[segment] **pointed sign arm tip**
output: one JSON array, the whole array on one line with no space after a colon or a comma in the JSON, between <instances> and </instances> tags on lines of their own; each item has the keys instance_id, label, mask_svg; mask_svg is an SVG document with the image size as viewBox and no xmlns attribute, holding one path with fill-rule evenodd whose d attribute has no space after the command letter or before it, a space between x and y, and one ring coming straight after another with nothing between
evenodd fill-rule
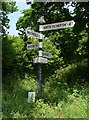
<instances>
[{"instance_id":1,"label":"pointed sign arm tip","mask_svg":"<svg viewBox=\"0 0 89 120\"><path fill-rule=\"evenodd\" d=\"M73 27L75 25L75 21L73 20L72 19L73 23Z\"/></svg>"}]
</instances>

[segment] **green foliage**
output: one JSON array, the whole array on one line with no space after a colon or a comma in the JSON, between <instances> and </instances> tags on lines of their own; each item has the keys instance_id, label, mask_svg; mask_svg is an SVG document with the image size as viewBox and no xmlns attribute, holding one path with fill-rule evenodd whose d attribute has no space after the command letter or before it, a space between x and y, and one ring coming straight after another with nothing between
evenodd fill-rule
<instances>
[{"instance_id":1,"label":"green foliage","mask_svg":"<svg viewBox=\"0 0 89 120\"><path fill-rule=\"evenodd\" d=\"M82 62L81 63L71 64L70 63L67 67L58 69L59 70L56 70L54 74L48 78L46 78L43 86L44 91L43 94L42 94L45 101L45 102L53 104L54 103L58 104L59 99L60 100L62 100L66 101L68 94L68 92L73 93L73 88L76 89L78 89L78 92L81 92L81 90L85 85L87 83L86 72L87 64Z\"/></svg>"},{"instance_id":2,"label":"green foliage","mask_svg":"<svg viewBox=\"0 0 89 120\"><path fill-rule=\"evenodd\" d=\"M27 77L27 75L26 74L25 79L16 78L18 80L15 80L15 78L11 77L12 80L13 78L13 81L10 86L14 87L13 88L12 90L11 87L8 86L6 89L4 85L3 88L3 99L2 103L3 107L3 118L86 118L87 116L87 96L85 94L83 96L83 92L84 93L85 93L85 89L82 90L82 93L81 95L77 89L74 89L72 95L70 92L66 91L67 95L67 97L66 101L63 100L65 96L63 96L61 95L64 95L65 94L60 92L62 91L59 91L59 95L60 97L62 96L62 98L61 100L57 98L56 97L57 91L53 90L55 91L55 95L53 93L50 97L51 100L53 100L55 96L55 101L53 103L52 105L47 98L47 101L45 101L45 99L47 96L42 97L42 99L37 99L36 97L35 103L28 103L27 93L30 91L36 91L37 84L34 77ZM56 100L57 102L58 100L58 104L55 103ZM47 94L51 94L49 92L49 90ZM6 80L8 78L7 76ZM44 88L47 89L47 88L48 87ZM51 92L53 92L52 90Z\"/></svg>"},{"instance_id":3,"label":"green foliage","mask_svg":"<svg viewBox=\"0 0 89 120\"><path fill-rule=\"evenodd\" d=\"M23 16L17 21L17 29L20 30L21 28L23 32L27 27L32 27L30 28L38 32L38 26L37 22L41 14L43 15L46 21L46 23L50 23L62 21L66 21L71 19L75 19L74 20L76 23L73 29L67 28L69 29L58 30L47 32L49 31L43 32L43 33L48 36L52 36L49 38L48 39L52 41L52 44L56 46L56 48L60 51L59 56L61 60L62 57L62 59L61 63L64 64L75 62L77 59L77 61L81 61L81 59L86 57L88 46L86 49L88 39L86 38L88 37L86 33L87 32L85 27L86 23L86 18L88 18L88 8L85 2L84 4L81 3L71 3L71 7L73 4L75 8L73 12L73 14L71 17L71 13L69 11L68 7L65 5L69 3L63 4L65 3L36 3L36 2L31 5L30 9L25 10L22 12ZM57 64L58 60L56 60L54 66L52 67L57 66L59 66L59 64ZM83 16L85 21L83 25ZM80 17L78 19L78 17L80 13ZM82 27L80 27L80 22L81 24ZM80 12L83 11L83 14ZM86 10L86 15L85 13ZM60 59L59 62L60 64ZM78 25L78 29L77 27ZM79 19L80 18L82 19Z\"/></svg>"},{"instance_id":4,"label":"green foliage","mask_svg":"<svg viewBox=\"0 0 89 120\"><path fill-rule=\"evenodd\" d=\"M37 86L36 79L33 75L33 77L29 77L26 73L25 78L26 79L21 80L20 78L16 78L17 80L14 79L10 77L9 79L13 79L13 82L11 82L10 86L12 86L13 93L11 90L11 87L5 89L4 88L3 101L3 110L4 118L10 118L8 117L15 118L56 118L86 118L87 116L87 87L84 85L78 86L78 84L75 84L74 87L70 88L71 86L69 88L69 84L67 84L67 81L71 75L72 77L70 78L74 80L74 78L72 74L74 74L77 72L73 72L77 70L79 66L85 67L87 65L84 63L77 63L75 64L69 65L69 66L64 68L60 68L60 70L57 70L54 75L53 75L47 79L46 80L44 85L42 94L41 99L36 99L35 103L28 104L27 101L27 92L30 91L36 91ZM5 88L5 86L3 87Z\"/></svg>"},{"instance_id":5,"label":"green foliage","mask_svg":"<svg viewBox=\"0 0 89 120\"><path fill-rule=\"evenodd\" d=\"M84 56L85 57L87 53L86 47L88 39L87 40L88 36L88 35L84 30L81 34L80 32L80 36L81 36L79 40L79 45L76 51L80 56Z\"/></svg>"},{"instance_id":6,"label":"green foliage","mask_svg":"<svg viewBox=\"0 0 89 120\"><path fill-rule=\"evenodd\" d=\"M7 37L3 39L2 44L3 45L2 49L3 57L2 55L3 59L3 64L2 62L3 66L3 74L5 74L8 73L6 74L16 71L17 65L19 66L20 63L21 65L20 59L21 61L22 53L23 43L21 39L17 37Z\"/></svg>"},{"instance_id":7,"label":"green foliage","mask_svg":"<svg viewBox=\"0 0 89 120\"><path fill-rule=\"evenodd\" d=\"M65 6L63 2L62 3L58 2L60 3L53 2L55 3L51 2L53 3L49 2L50 3L46 2L48 3L40 2L35 2L31 5L30 9L24 10L23 10L22 14L23 14L22 18L21 16L19 20L18 20L16 25L18 30L22 29L21 33L22 31L23 33L24 29L28 28L26 27L31 27L32 30L38 31L38 26L37 22L39 18L41 15L44 16L46 23L52 22L51 23L55 22L64 21L65 19L67 20L71 18L70 13L69 15L69 11L68 9L63 6Z\"/></svg>"},{"instance_id":8,"label":"green foliage","mask_svg":"<svg viewBox=\"0 0 89 120\"><path fill-rule=\"evenodd\" d=\"M5 2L3 0L2 5L2 9L8 13L12 13L18 10L16 4L16 2L11 2L13 1L9 2L11 1L7 2L9 1Z\"/></svg>"},{"instance_id":9,"label":"green foliage","mask_svg":"<svg viewBox=\"0 0 89 120\"><path fill-rule=\"evenodd\" d=\"M87 99L85 99L80 96L77 98L73 95L69 95L71 96L68 96L68 103L66 103L63 110L66 114L67 117L70 118L87 118Z\"/></svg>"},{"instance_id":10,"label":"green foliage","mask_svg":"<svg viewBox=\"0 0 89 120\"><path fill-rule=\"evenodd\" d=\"M34 105L34 107L31 112L33 113L31 115L34 117L32 118L59 118L58 113L58 111L55 111L55 108L49 105L44 103L43 100L39 99L39 101L38 99ZM29 115L28 117L30 117ZM30 106L29 105L29 107L30 107ZM30 111L30 108L29 109ZM34 111L35 112L33 112L33 111Z\"/></svg>"},{"instance_id":11,"label":"green foliage","mask_svg":"<svg viewBox=\"0 0 89 120\"><path fill-rule=\"evenodd\" d=\"M83 17L85 21L87 16L88 19L88 8L85 3L83 4L79 3L71 4L76 6L73 15L70 14L68 8L65 8L64 3L35 3L31 5L30 9L22 11L23 15L18 21L17 24L17 28L22 34L22 39L19 37L6 37L3 41L3 118L87 118L87 97L88 93L87 92L89 84L88 79L88 57L88 29L85 28L86 22L82 23ZM47 38L43 39L43 50L52 54L52 58L48 60L47 64L43 65L43 73L44 77L42 94L39 99L37 95L35 103L28 104L27 97L27 93L30 91L37 91L37 79L35 75L35 71L37 71L36 66L33 62L33 58L37 57L38 49L30 50L26 50L26 45L29 44L38 42L38 40L33 38L28 39L24 32L27 27L32 27L30 28L38 32L38 26L37 21L41 14L45 17L46 23L50 23L74 19L76 23L74 28L68 28L61 30L54 31L48 32L43 32ZM7 8L11 13L11 8ZM4 23L8 23L7 18ZM13 7L13 3L10 5ZM78 22L78 18L80 19ZM80 26L81 23L81 28Z\"/></svg>"},{"instance_id":12,"label":"green foliage","mask_svg":"<svg viewBox=\"0 0 89 120\"><path fill-rule=\"evenodd\" d=\"M80 2L81 3L75 2L77 3L71 3L74 4L75 9L74 10L74 14L73 12L74 16L73 19L74 19L76 23L75 30L76 34L78 34L82 31L86 29L86 24L88 23L89 19L89 11L88 13L89 9L89 5L88 7L87 2L84 3ZM81 26L81 27L80 28L80 26ZM89 26L88 27L89 29Z\"/></svg>"},{"instance_id":13,"label":"green foliage","mask_svg":"<svg viewBox=\"0 0 89 120\"><path fill-rule=\"evenodd\" d=\"M14 73L15 75L18 74L21 76L24 76L25 73L32 74L34 74L34 70L33 72L34 67L33 62L33 57L34 59L37 55L38 54L34 52L37 52L33 50L31 51L27 50L25 46L25 51L24 48L25 44L23 40L19 37L12 37L11 36L4 38L4 39L2 43L3 47L2 48L3 57L2 55L3 59L3 63L2 61L3 67L3 75L5 75L6 76Z\"/></svg>"},{"instance_id":14,"label":"green foliage","mask_svg":"<svg viewBox=\"0 0 89 120\"><path fill-rule=\"evenodd\" d=\"M29 91L33 91L36 90L36 84L37 84L34 78L35 77L31 78L29 77L28 79L26 75L24 80L23 78L22 80L18 77L19 78L15 77L17 78L14 77L13 79L13 76L8 76L7 78L10 80L11 79L14 81L10 83L10 88L8 85L6 88L6 84L4 87L3 85L3 100L2 104L3 108L3 112L4 118L14 118L12 117L17 118L21 118L25 117L23 118L27 117L28 111L29 113L28 109L28 105L27 101L28 93Z\"/></svg>"},{"instance_id":15,"label":"green foliage","mask_svg":"<svg viewBox=\"0 0 89 120\"><path fill-rule=\"evenodd\" d=\"M75 8L73 12L73 15L71 15L67 6L66 7L67 2L66 4L62 3L38 3L34 2L31 6L30 9L24 10L23 10L22 14L24 15L20 17L16 24L17 28L22 34L22 36L24 31L27 27L31 27L32 30L38 31L38 26L37 22L40 16L43 15L45 19L46 23L50 23L62 21L66 21L72 19L74 19L76 23L74 27L75 28L68 28L61 30L57 30L48 32L48 31L42 33L48 38L43 40L43 50L52 53L53 57L49 60L47 65L44 65L44 71L43 69L44 75L44 76L48 76L46 78L53 74L55 70L62 66L63 67L68 66L66 65L78 62L81 62L82 58L84 60L86 60L87 50L88 46L87 48L88 34L86 33L85 22L84 24L84 28L83 30L81 26L81 30L77 28L77 24L79 24L79 21L77 21L77 16L78 18L79 12L80 14L83 6L85 12L86 11L87 11L86 3L84 3L84 5L80 3L74 3L76 4L71 3L71 7L73 4ZM33 38L31 42L31 39L30 39L26 41L26 40L23 36L23 38L25 42L25 47L27 43L29 43L33 42L34 40ZM36 55L37 58L37 55L32 51L30 52L29 50L29 54L33 59ZM81 14L80 18L87 16L86 14ZM48 72L49 70L50 68L50 73ZM37 51L33 51L36 52L37 54Z\"/></svg>"}]
</instances>

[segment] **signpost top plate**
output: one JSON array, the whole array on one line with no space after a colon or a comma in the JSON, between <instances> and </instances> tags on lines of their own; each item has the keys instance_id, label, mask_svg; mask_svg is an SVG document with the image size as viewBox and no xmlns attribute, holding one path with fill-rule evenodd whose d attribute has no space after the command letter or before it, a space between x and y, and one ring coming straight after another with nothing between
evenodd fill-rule
<instances>
[{"instance_id":1,"label":"signpost top plate","mask_svg":"<svg viewBox=\"0 0 89 120\"><path fill-rule=\"evenodd\" d=\"M41 16L37 22L41 24L45 23L44 16Z\"/></svg>"},{"instance_id":2,"label":"signpost top plate","mask_svg":"<svg viewBox=\"0 0 89 120\"><path fill-rule=\"evenodd\" d=\"M68 21L56 23L51 24L41 25L39 27L39 31L43 31L52 30L60 29L69 27L73 27L75 23L72 19L71 21Z\"/></svg>"}]
</instances>

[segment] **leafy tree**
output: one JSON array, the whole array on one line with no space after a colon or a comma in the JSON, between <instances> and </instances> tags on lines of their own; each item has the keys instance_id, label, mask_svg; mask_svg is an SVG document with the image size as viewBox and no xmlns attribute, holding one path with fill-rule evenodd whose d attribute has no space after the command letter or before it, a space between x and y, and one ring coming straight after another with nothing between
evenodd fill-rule
<instances>
[{"instance_id":1,"label":"leafy tree","mask_svg":"<svg viewBox=\"0 0 89 120\"><path fill-rule=\"evenodd\" d=\"M47 3L41 2L43 3L36 3L36 2L32 4L30 8L31 9L23 10L22 14L24 15L18 19L20 20L17 21L17 29L20 30L20 28L23 32L27 27L32 27L30 28L36 31L38 31L38 26L37 22L40 17L43 16L44 16L46 23L50 23L62 21L66 20L70 20L71 18L70 13L69 15L69 11L68 9L63 6L65 6L63 2L61 3Z\"/></svg>"},{"instance_id":2,"label":"leafy tree","mask_svg":"<svg viewBox=\"0 0 89 120\"><path fill-rule=\"evenodd\" d=\"M0 2L0 3L2 6L1 12L2 11L1 13L2 17L2 70L3 74L7 73L8 69L10 70L9 66L12 66L13 67L12 63L13 59L12 61L12 56L14 56L14 51L12 45L11 47L12 41L9 41L8 37L7 36L7 29L10 27L9 24L8 14L11 13L16 12L14 11L18 11L17 10L16 2Z\"/></svg>"},{"instance_id":3,"label":"leafy tree","mask_svg":"<svg viewBox=\"0 0 89 120\"><path fill-rule=\"evenodd\" d=\"M20 17L20 18L17 23L17 28L20 32L22 39L19 37L13 37L9 36L4 38L3 47L3 54L4 52L3 61L3 67L4 83L9 83L9 88L5 86L4 87L3 104L3 108L4 118L10 118L8 117L17 118L26 117L35 118L39 117L39 118L43 117L44 118L52 117L56 118L63 117L67 118L68 117L86 117L86 111L87 106L86 99L87 98L85 95L87 90L85 89L86 87L86 76L88 72L87 71L88 52L88 48L86 47L88 42L88 33L89 27L86 28L86 22L82 22L81 24L81 28L77 25L79 21L81 22L80 18L82 19L82 12L81 12L83 7L87 9L86 3L84 4L76 3L72 3L71 6L73 6L73 4L75 8L72 16L68 9L64 7L64 3L35 3L33 4L32 4L30 9L26 10L23 11L24 16ZM30 50L26 50L26 45L29 43L37 43L38 41L37 39L31 38L28 39L24 31L29 26L36 31L38 31L38 27L37 22L38 18L42 15L42 12L45 17L46 23L59 22L59 20L62 21L74 19L76 23L74 28L68 28L60 30L52 31L49 32L47 31L43 33L48 37L43 39L43 50L52 54L52 58L48 60L48 64L45 64L43 68L44 72L45 80L43 84L43 86L42 99L38 100L38 96L36 96L36 102L29 105L27 103L27 92L30 91L35 91L37 86L36 78L32 76L35 69L35 65L33 63L33 58L37 57L38 55L37 56L38 49ZM18 72L21 76L25 74L25 75L24 79L20 78L14 78L14 73L17 77L19 75L17 74ZM78 21L77 20L78 17L80 17ZM7 72L9 74L6 76ZM83 15L85 16L86 12ZM81 88L83 89L81 92ZM83 13L85 10L84 8Z\"/></svg>"},{"instance_id":4,"label":"leafy tree","mask_svg":"<svg viewBox=\"0 0 89 120\"><path fill-rule=\"evenodd\" d=\"M24 15L19 18L19 20L18 20L16 25L17 25L17 28L20 31L20 33L22 35L25 42L25 46L26 46L27 43L29 42L26 42L27 39L26 36L24 32L27 27L31 27L32 30L38 31L38 27L39 26L37 22L41 15L43 15L45 19L46 23L59 22L59 21L64 21L66 19L66 20L70 20L71 19L71 16L70 17L69 10L63 6L65 6L65 4L64 3L37 3L35 2L35 3L33 3L31 6L30 9L27 9L27 10L23 10L22 14ZM49 64L46 66L47 69L47 66L48 66L48 69L51 67L51 71L54 68L54 69L57 69L57 67L56 66L59 66L61 63L59 63L60 61L61 60L62 63L62 57L59 58L58 59L59 55L60 55L61 51L56 49L56 47L54 47L55 55L54 55L54 60L50 60ZM54 32L52 31L49 33L48 32L44 32L44 33L46 36L50 36L55 34L55 31ZM45 49L49 49L47 48L47 44L48 44L48 39L47 42L44 42L44 46L46 46ZM52 44L51 50L53 46L53 43L52 43L53 41L52 39L54 37L52 36L52 38L51 39L49 38L50 40L52 40L52 42L49 43ZM31 42L31 39L27 40ZM60 52L58 53L58 51ZM52 61L54 61L53 63ZM49 14L49 17L48 14ZM57 53L56 50L57 50ZM27 48L25 47L25 48ZM57 59L56 58L57 57ZM59 59L61 59L59 60ZM23 34L24 33L24 34ZM45 41L45 40L44 41ZM55 61L54 61L55 60Z\"/></svg>"},{"instance_id":5,"label":"leafy tree","mask_svg":"<svg viewBox=\"0 0 89 120\"><path fill-rule=\"evenodd\" d=\"M88 6L89 2L83 2L79 3L73 3L71 4L75 6L74 15L74 17L73 17L76 22L76 26L74 30L74 31L76 35L80 33L81 31L85 31L86 35L87 40L86 38L85 41L83 45L83 46L80 47L84 50L82 51L86 51L86 54L82 56L83 58L81 59L86 59L87 61L87 73L86 78L87 76L87 80L88 82L89 69L88 71L89 65L89 4Z\"/></svg>"},{"instance_id":6,"label":"leafy tree","mask_svg":"<svg viewBox=\"0 0 89 120\"><path fill-rule=\"evenodd\" d=\"M13 36L9 36L4 38L3 47L3 67L2 65L3 74L4 78L11 75L15 76L19 76L22 77L26 74L31 74L29 75L33 74L34 70L33 72L33 57L36 57L36 52L34 55L34 51L29 51L25 49L27 48L24 48L24 43L23 39L19 38L21 37L15 36L17 37ZM7 80L6 83L9 83L10 81L8 82ZM4 82L5 84L5 81Z\"/></svg>"},{"instance_id":7,"label":"leafy tree","mask_svg":"<svg viewBox=\"0 0 89 120\"><path fill-rule=\"evenodd\" d=\"M67 64L78 63L76 62L86 61L86 54L88 57L88 49L89 47L85 47L87 46L88 36L88 27L86 30L86 25L88 22L88 8L87 3L82 3L72 2L70 6L74 7L74 9L73 13L70 12L68 7L66 6L68 3L49 3L36 3L36 2L31 5L30 9L24 10L23 10L22 14L24 15L18 19L16 26L17 24L17 28L23 35L24 30L28 27L31 27L32 30L38 31L38 26L37 22L39 18L41 15L44 16L46 23L52 23L62 21L72 20L72 18L75 22L75 24L74 28L69 28L58 30L48 32L48 31L42 33L46 35L51 42L49 43L53 45L57 49L53 50L57 53L54 53L53 59L54 59L52 63L52 59L50 59L48 64L44 66L44 70L45 72L45 68L49 70L49 69L54 71L60 67L60 66L64 67L69 65ZM47 42L44 43L45 49L46 51L47 49ZM24 39L26 45L26 39ZM55 56L57 56L56 60L55 57ZM57 52L55 51L58 50ZM80 26L81 24L81 28ZM49 73L48 71L47 73Z\"/></svg>"}]
</instances>

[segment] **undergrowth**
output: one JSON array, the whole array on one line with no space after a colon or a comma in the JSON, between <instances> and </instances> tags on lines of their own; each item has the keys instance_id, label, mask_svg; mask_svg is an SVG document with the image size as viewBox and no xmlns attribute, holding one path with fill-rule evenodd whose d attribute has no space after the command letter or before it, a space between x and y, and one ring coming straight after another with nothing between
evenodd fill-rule
<instances>
[{"instance_id":1,"label":"undergrowth","mask_svg":"<svg viewBox=\"0 0 89 120\"><path fill-rule=\"evenodd\" d=\"M83 95L78 93L79 92L75 89L74 89L72 94L68 93L68 91L66 91L66 99L57 99L56 97L57 104L56 104L55 100L53 104L52 100L52 96L49 95L50 99L48 99L48 101L44 99L45 97L45 90L43 93L44 96L42 96L43 98L35 100L35 103L28 103L28 97L27 95L29 91L36 91L36 87L37 85L36 81L32 78L27 79L28 78L21 80L22 79L17 80L17 81L14 85L13 91L9 91L11 90L9 88L5 90L4 88L3 93L3 118L86 118L87 116L87 96L84 96L84 93ZM59 90L59 94L60 98L65 97L62 94L61 95ZM53 101L54 99L55 96L53 96ZM83 89L82 94L84 91ZM50 94L49 92L48 94Z\"/></svg>"}]
</instances>

